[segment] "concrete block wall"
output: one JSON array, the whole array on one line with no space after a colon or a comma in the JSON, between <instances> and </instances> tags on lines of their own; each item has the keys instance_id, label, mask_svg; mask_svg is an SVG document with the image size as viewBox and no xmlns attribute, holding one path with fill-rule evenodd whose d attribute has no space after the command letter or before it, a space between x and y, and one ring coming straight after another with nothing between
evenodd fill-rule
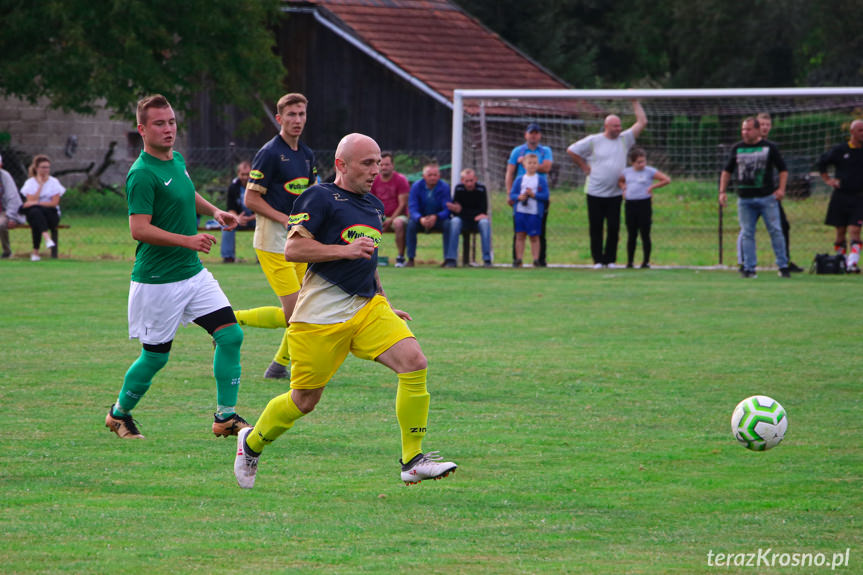
<instances>
[{"instance_id":1,"label":"concrete block wall","mask_svg":"<svg viewBox=\"0 0 863 575\"><path fill-rule=\"evenodd\" d=\"M14 98L2 98L0 102L0 133L9 133L10 141L3 145L31 157L36 154L45 153L52 158L52 171L87 167L91 162L95 163L94 170L100 166L111 141L117 142L113 159L116 163L103 174L102 179L107 184L122 185L129 167L134 159L135 151L130 149L128 133L136 131L134 115L130 113L128 119L115 119L103 108L93 115L69 113L49 108L47 101L42 100L34 104ZM69 174L60 178L65 187L73 187L85 178L85 174ZM74 151L66 147L71 137L77 138L77 146ZM9 168L9 160L4 155L4 167Z\"/></svg>"}]
</instances>

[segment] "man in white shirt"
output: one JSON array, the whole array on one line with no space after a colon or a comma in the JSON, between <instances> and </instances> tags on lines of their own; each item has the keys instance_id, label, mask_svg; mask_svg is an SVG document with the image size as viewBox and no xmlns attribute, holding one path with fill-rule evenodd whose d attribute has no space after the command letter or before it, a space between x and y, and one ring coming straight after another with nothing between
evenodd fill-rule
<instances>
[{"instance_id":1,"label":"man in white shirt","mask_svg":"<svg viewBox=\"0 0 863 575\"><path fill-rule=\"evenodd\" d=\"M2 157L0 157L0 244L2 244L2 253L0 256L4 259L11 257L12 253L8 230L25 223L25 218L18 213L21 206L21 200L18 188L9 172L2 168Z\"/></svg>"},{"instance_id":2,"label":"man in white shirt","mask_svg":"<svg viewBox=\"0 0 863 575\"><path fill-rule=\"evenodd\" d=\"M623 132L620 118L612 114L605 118L603 132L587 136L568 147L567 153L586 175L585 189L587 197L591 252L595 268L607 267L615 267L620 224L620 215L623 193L618 183L621 174L626 165L627 153L647 124L647 117L639 101L633 101L633 110L637 121L627 130ZM603 247L603 229L607 221L607 236Z\"/></svg>"}]
</instances>

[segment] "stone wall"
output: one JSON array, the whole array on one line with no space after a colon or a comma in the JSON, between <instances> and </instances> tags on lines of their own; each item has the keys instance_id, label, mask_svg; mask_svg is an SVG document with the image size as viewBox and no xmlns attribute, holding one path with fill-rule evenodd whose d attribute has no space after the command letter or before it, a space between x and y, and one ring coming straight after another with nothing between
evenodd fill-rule
<instances>
[{"instance_id":1,"label":"stone wall","mask_svg":"<svg viewBox=\"0 0 863 575\"><path fill-rule=\"evenodd\" d=\"M129 137L129 133L135 133L136 127L133 115L126 120L113 119L109 111L101 109L91 116L66 112L49 108L46 101L40 101L36 104L12 98L1 98L0 104L0 147L3 153L3 167L11 172L17 181L21 178L20 169L25 169L33 155L41 153L49 155L52 160L52 172L69 169L86 168L91 162L95 164L94 171L100 166L111 142L117 142L113 158L115 162L102 176L102 181L109 184L123 185L126 172L139 151L135 139ZM85 178L85 174L69 174L59 178L66 187L73 187Z\"/></svg>"}]
</instances>

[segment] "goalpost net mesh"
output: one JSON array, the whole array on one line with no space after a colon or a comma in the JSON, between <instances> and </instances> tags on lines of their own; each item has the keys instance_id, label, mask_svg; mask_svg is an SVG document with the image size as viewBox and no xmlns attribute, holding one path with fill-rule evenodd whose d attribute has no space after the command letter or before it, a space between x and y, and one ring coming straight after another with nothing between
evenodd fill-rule
<instances>
[{"instance_id":1,"label":"goalpost net mesh","mask_svg":"<svg viewBox=\"0 0 863 575\"><path fill-rule=\"evenodd\" d=\"M832 230L823 224L829 191L817 174L816 161L826 149L847 139L850 122L863 116L863 89L814 94L812 89L804 95L793 90L753 91L673 91L651 90L609 92L609 96L597 95L597 91L556 91L548 94L508 96L496 91L492 97L462 90L461 162L454 161L454 168L473 168L490 191L498 263L509 260L512 219L503 186L510 150L523 143L526 125L537 122L541 129L541 144L552 148L554 163L549 178L552 199L547 230L548 263L591 264L583 174L565 152L569 145L587 135L601 132L606 115L617 114L626 130L635 122L631 99L636 93L647 115L648 124L636 143L646 151L648 163L672 177L672 185L658 190L654 196L653 263L660 265L708 266L736 264L737 211L734 196L720 216L717 201L718 179L732 145L740 139L740 124L745 117L768 112L773 125L768 138L778 144L789 170L787 197L783 204L791 226L790 241L791 255L802 266L808 265L816 251L828 251L832 243ZM759 266L775 264L767 233L760 223L757 239ZM622 219L617 262L625 262L627 232ZM460 129L454 125L454 149ZM458 183L459 174L452 173L452 181ZM691 97L680 93L700 93Z\"/></svg>"}]
</instances>

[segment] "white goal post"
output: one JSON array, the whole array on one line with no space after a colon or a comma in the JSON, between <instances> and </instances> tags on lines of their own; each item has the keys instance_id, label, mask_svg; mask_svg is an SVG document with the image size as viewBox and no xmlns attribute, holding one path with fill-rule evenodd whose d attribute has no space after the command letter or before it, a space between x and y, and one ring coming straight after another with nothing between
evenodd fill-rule
<instances>
[{"instance_id":1,"label":"white goal post","mask_svg":"<svg viewBox=\"0 0 863 575\"><path fill-rule=\"evenodd\" d=\"M741 139L741 119L763 113L771 115L773 128L768 137L777 143L788 167L787 206L788 220L796 231L790 242L807 261L814 249L825 250L824 208L829 191L817 175L816 163L822 152L847 139L851 120L863 117L863 87L717 89L547 90L463 89L454 90L450 182L458 184L463 167L473 168L488 191L494 227L505 232L511 219L504 192L508 159L513 148L523 143L527 125L537 123L540 127L542 144L551 148L554 160L548 179L552 191L547 236L553 242L548 261L579 264L588 263L585 201L583 192L584 174L566 154L567 146L587 135L602 132L604 118L611 113L620 117L625 130L636 121L632 101L640 101L649 121L636 143L646 151L648 163L672 177L672 186L658 191L655 208L658 212L654 258L657 263L671 265L723 265L723 245L732 246L737 232L736 201L726 209L726 226L717 201L718 179L732 145ZM506 253L506 233L496 242L499 254ZM759 249L769 249L769 242L759 242ZM769 252L761 261L771 261Z\"/></svg>"},{"instance_id":2,"label":"white goal post","mask_svg":"<svg viewBox=\"0 0 863 575\"><path fill-rule=\"evenodd\" d=\"M847 98L863 104L863 88L845 88L837 87L833 88L717 89L678 89L586 90L556 90L458 89L454 90L453 102L451 179L456 183L464 163L465 140L464 134L465 122L465 103L477 102L475 113L482 132L487 133L486 109L502 101L552 100L574 102L581 101L588 102L592 101L639 100L643 102L663 100L745 100L786 99L790 101L801 98ZM560 149L558 161L565 160ZM518 145L521 141L512 141L511 147ZM488 146L480 148L487 154ZM515 115L529 117L524 114Z\"/></svg>"}]
</instances>

